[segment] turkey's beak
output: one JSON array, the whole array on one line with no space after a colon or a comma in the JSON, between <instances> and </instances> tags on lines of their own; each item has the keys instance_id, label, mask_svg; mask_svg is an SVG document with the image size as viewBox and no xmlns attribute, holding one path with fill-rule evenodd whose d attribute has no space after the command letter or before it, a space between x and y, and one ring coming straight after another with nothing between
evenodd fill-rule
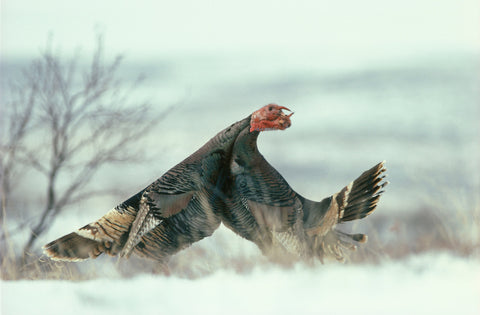
<instances>
[{"instance_id":1,"label":"turkey's beak","mask_svg":"<svg viewBox=\"0 0 480 315\"><path fill-rule=\"evenodd\" d=\"M291 126L291 124L290 117L295 113L293 112L292 112L288 115L287 115L282 112L279 118L278 120L277 118L277 128L281 130L283 130ZM285 107L280 108L282 109L285 109L289 111L291 111L291 110Z\"/></svg>"},{"instance_id":2,"label":"turkey's beak","mask_svg":"<svg viewBox=\"0 0 480 315\"><path fill-rule=\"evenodd\" d=\"M289 108L282 106L281 106L277 109L281 110L285 109L283 110L287 110L291 112L292 112Z\"/></svg>"},{"instance_id":3,"label":"turkey's beak","mask_svg":"<svg viewBox=\"0 0 480 315\"><path fill-rule=\"evenodd\" d=\"M283 106L282 106L278 109L280 109L280 119L284 119L289 120L289 119L294 113L294 112L290 110L290 109ZM284 110L282 109L290 111L291 113L288 115L287 115L281 111Z\"/></svg>"},{"instance_id":4,"label":"turkey's beak","mask_svg":"<svg viewBox=\"0 0 480 315\"><path fill-rule=\"evenodd\" d=\"M280 128L279 129L283 130L291 126L291 123L290 118L294 113L289 108L282 106L278 108L280 111L280 116L276 120L277 123ZM291 112L289 115L287 115L281 110L287 110Z\"/></svg>"}]
</instances>

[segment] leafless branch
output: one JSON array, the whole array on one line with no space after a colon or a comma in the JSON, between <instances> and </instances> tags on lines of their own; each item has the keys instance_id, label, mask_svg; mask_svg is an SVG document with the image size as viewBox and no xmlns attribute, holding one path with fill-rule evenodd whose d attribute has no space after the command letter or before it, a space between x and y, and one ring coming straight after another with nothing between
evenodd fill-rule
<instances>
[{"instance_id":1,"label":"leafless branch","mask_svg":"<svg viewBox=\"0 0 480 315\"><path fill-rule=\"evenodd\" d=\"M54 53L50 43L37 59L24 71L21 80L12 84L13 96L9 105L8 118L9 126L8 135L3 137L0 147L2 154L1 164L2 214L8 207L14 170L23 167L35 170L44 176L46 181L45 194L45 205L31 227L30 237L24 249L27 253L39 235L46 231L58 215L67 206L108 190L95 191L87 188L90 181L101 168L110 163L129 162L138 158L138 148L133 146L150 131L165 113L153 114L149 104L130 100L135 92L136 83L127 88L117 74L123 58L117 55L110 63L105 60L103 37L98 35L95 50L87 67L81 67L78 54L66 61L59 55Z\"/></svg>"}]
</instances>

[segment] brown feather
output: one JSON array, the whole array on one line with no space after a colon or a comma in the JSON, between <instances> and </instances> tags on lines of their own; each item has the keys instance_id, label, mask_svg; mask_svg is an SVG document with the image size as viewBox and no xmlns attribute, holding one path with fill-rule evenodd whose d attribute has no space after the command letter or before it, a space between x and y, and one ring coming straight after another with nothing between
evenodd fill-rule
<instances>
[{"instance_id":1,"label":"brown feather","mask_svg":"<svg viewBox=\"0 0 480 315\"><path fill-rule=\"evenodd\" d=\"M129 229L134 217L132 213L126 210L122 213L115 209L113 209L100 219L54 241L49 243L43 247L46 254L54 260L67 260L72 261L83 260L89 258L95 258L102 253L106 252L113 255L122 247L125 240L125 236Z\"/></svg>"}]
</instances>

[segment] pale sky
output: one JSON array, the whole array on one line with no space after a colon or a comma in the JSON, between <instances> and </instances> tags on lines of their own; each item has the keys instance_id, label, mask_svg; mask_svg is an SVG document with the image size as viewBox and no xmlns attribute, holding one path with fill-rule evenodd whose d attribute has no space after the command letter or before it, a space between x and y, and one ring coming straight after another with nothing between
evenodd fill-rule
<instances>
[{"instance_id":1,"label":"pale sky","mask_svg":"<svg viewBox=\"0 0 480 315\"><path fill-rule=\"evenodd\" d=\"M134 1L94 0L76 1L54 0L1 0L1 52L3 58L36 56L41 48L45 46L47 35L50 31L64 51L80 46L87 50L94 44L95 28L105 33L108 47L116 53L125 53L130 58L154 58L159 55L178 54L229 54L244 53L274 55L278 53L300 55L306 52L330 54L393 55L427 54L435 51L480 52L480 0L426 0L386 1L382 0L340 1L303 0L299 1L227 1L223 0L197 1L190 0L172 1Z\"/></svg>"}]
</instances>

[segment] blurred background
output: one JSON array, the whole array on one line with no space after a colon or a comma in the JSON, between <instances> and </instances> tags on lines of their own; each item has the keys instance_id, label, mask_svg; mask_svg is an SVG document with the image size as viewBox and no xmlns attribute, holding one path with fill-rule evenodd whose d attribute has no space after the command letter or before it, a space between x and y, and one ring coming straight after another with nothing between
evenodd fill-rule
<instances>
[{"instance_id":1,"label":"blurred background","mask_svg":"<svg viewBox=\"0 0 480 315\"><path fill-rule=\"evenodd\" d=\"M66 204L56 213L46 217L52 222L29 249L29 255L41 255L41 245L98 218L117 204L146 186L193 152L219 131L264 105L273 102L293 109L292 126L287 131L262 134L259 140L260 151L300 194L317 201L337 191L370 167L383 160L387 161L389 185L375 213L367 219L344 228L368 233L371 241L353 256L352 261L391 259L421 252L445 250L461 255L478 255L480 218L480 4L477 0L363 1L165 1L47 1L6 0L1 2L1 140L7 144L11 131L10 124L26 74L32 71L32 61L50 52L60 60L76 60L80 82L101 42L102 62L109 65L119 53L123 58L116 74L127 85L140 76L142 80L133 91L121 89L134 106L149 105L148 114L160 118L151 121L144 117L132 124L130 129L144 130L141 136L119 148L117 152L139 153L125 163L116 163L122 158L117 156L97 170L81 187L82 192L98 192ZM19 165L12 180L8 206L4 208L2 229L8 232L10 250L18 257L46 207L48 179L32 162L43 159L48 166L52 152L35 149L38 155L30 154L27 162L13 159ZM175 256L170 268L179 275L194 277L224 267L239 270L262 259L254 246L223 228L212 237ZM23 144L23 149L49 141L48 128L38 123ZM83 157L79 155L72 160L71 168L59 174L55 187L61 193L65 192L72 169ZM85 134L94 127L86 125Z\"/></svg>"}]
</instances>

